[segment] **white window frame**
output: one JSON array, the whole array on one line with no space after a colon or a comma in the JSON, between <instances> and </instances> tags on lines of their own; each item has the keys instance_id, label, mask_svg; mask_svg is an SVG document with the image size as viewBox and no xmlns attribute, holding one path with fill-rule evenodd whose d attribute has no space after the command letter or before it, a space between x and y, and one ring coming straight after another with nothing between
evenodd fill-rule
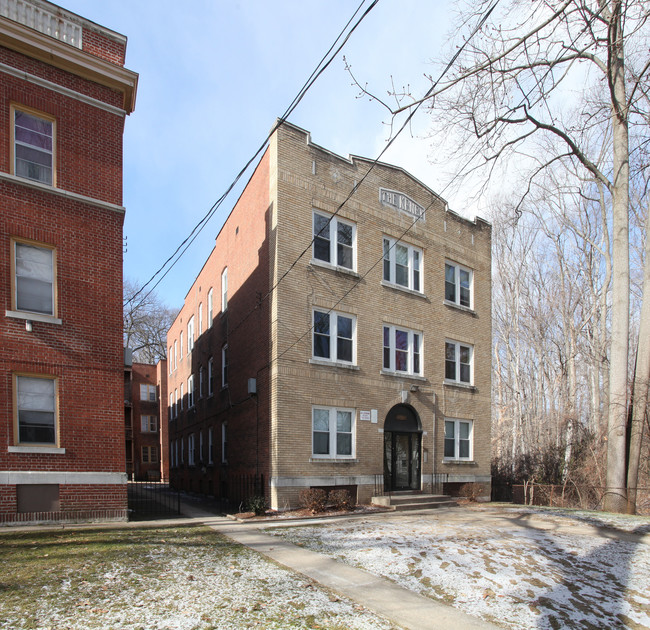
<instances>
[{"instance_id":1,"label":"white window frame","mask_svg":"<svg viewBox=\"0 0 650 630\"><path fill-rule=\"evenodd\" d=\"M356 272L357 266L357 236L356 225L354 222L314 209L312 215L312 235L313 239L312 250L312 262L338 269L351 272ZM351 245L343 244L343 246L351 249L352 259L350 267L344 264L339 260L338 244L338 229L339 225L343 225L352 228ZM329 244L327 259L316 256L317 244L318 240ZM329 222L326 227L321 227L319 232L316 231L316 217L322 218Z\"/></svg>"},{"instance_id":2,"label":"white window frame","mask_svg":"<svg viewBox=\"0 0 650 630\"><path fill-rule=\"evenodd\" d=\"M169 349L169 374L171 375L173 372L172 350L172 346L170 346Z\"/></svg>"},{"instance_id":3,"label":"white window frame","mask_svg":"<svg viewBox=\"0 0 650 630\"><path fill-rule=\"evenodd\" d=\"M188 409L193 408L195 403L194 396L194 374L190 374L187 381L188 405Z\"/></svg>"},{"instance_id":4,"label":"white window frame","mask_svg":"<svg viewBox=\"0 0 650 630\"><path fill-rule=\"evenodd\" d=\"M450 418L445 418L443 457L445 461L473 461L473 420ZM465 440L469 442L469 455L465 457L460 456L460 445L461 441L460 432L460 424L465 424L469 425L468 438ZM454 455L452 456L446 454L447 448L447 442L452 439L454 440ZM447 423L454 424L454 434L453 438L447 438Z\"/></svg>"},{"instance_id":5,"label":"white window frame","mask_svg":"<svg viewBox=\"0 0 650 630\"><path fill-rule=\"evenodd\" d=\"M198 331L199 337L203 332L203 306L202 302L200 302L198 308Z\"/></svg>"},{"instance_id":6,"label":"white window frame","mask_svg":"<svg viewBox=\"0 0 650 630\"><path fill-rule=\"evenodd\" d=\"M347 460L356 458L356 409L321 406L317 405L312 407L312 459L345 459ZM328 433L329 438L328 445L329 454L315 453L315 433ZM350 454L338 453L338 442L337 438L339 434L350 434ZM327 412L328 416L328 431L316 430L316 412ZM338 431L338 412L350 414L350 431Z\"/></svg>"},{"instance_id":7,"label":"white window frame","mask_svg":"<svg viewBox=\"0 0 650 630\"><path fill-rule=\"evenodd\" d=\"M474 286L473 288L474 275L473 270L457 263L445 260L445 278L444 299L445 303L468 309L473 310L474 306ZM466 272L469 276L469 280L467 290L470 298L466 300L461 297L461 272ZM453 286L454 295L452 299L448 298L447 293L448 285ZM447 275L448 269L452 269L454 274L453 283L447 279ZM469 304L463 304L462 301L467 301Z\"/></svg>"},{"instance_id":8,"label":"white window frame","mask_svg":"<svg viewBox=\"0 0 650 630\"><path fill-rule=\"evenodd\" d=\"M213 288L211 287L208 293L208 314L207 329L211 328L213 323Z\"/></svg>"},{"instance_id":9,"label":"white window frame","mask_svg":"<svg viewBox=\"0 0 650 630\"><path fill-rule=\"evenodd\" d=\"M384 324L382 330L382 342L383 346L382 361L383 371L398 374L405 374L417 376L422 376L423 372L423 335L422 331L413 330L399 326ZM399 332L407 335L407 346L406 351L399 349L407 354L407 364L408 366L406 370L398 370L396 367L396 355L397 351L396 344L396 337ZM419 366L417 371L415 365L415 355L418 354L418 360ZM417 338L418 353L414 353ZM388 345L386 345L386 334L388 331ZM388 357L386 357L386 351L388 351ZM386 365L388 359L388 365Z\"/></svg>"},{"instance_id":10,"label":"white window frame","mask_svg":"<svg viewBox=\"0 0 650 630\"><path fill-rule=\"evenodd\" d=\"M181 330L179 334L179 359L183 359L183 331Z\"/></svg>"},{"instance_id":11,"label":"white window frame","mask_svg":"<svg viewBox=\"0 0 650 630\"><path fill-rule=\"evenodd\" d=\"M199 368L199 399L203 399L204 395L205 372L205 371L202 365Z\"/></svg>"},{"instance_id":12,"label":"white window frame","mask_svg":"<svg viewBox=\"0 0 650 630\"><path fill-rule=\"evenodd\" d=\"M382 276L384 282L398 288L410 290L423 295L423 253L422 249L408 244L388 236L384 236L382 241L383 253L383 267ZM403 248L407 250L407 280L406 284L397 281L397 252L398 248ZM416 261L418 261L419 266L416 270Z\"/></svg>"},{"instance_id":13,"label":"white window frame","mask_svg":"<svg viewBox=\"0 0 650 630\"><path fill-rule=\"evenodd\" d=\"M312 360L318 362L334 363L352 366L356 365L356 355L357 349L356 336L356 316L350 314L322 309L315 308L312 312ZM338 356L339 323L339 318L343 318L351 320L351 338L345 337L340 338L351 340L351 360L343 359ZM317 337L329 337L329 357L319 356L316 353L316 343ZM317 330L316 324L317 314L329 317L329 332L327 335Z\"/></svg>"},{"instance_id":14,"label":"white window frame","mask_svg":"<svg viewBox=\"0 0 650 630\"><path fill-rule=\"evenodd\" d=\"M188 356L192 352L194 345L194 316L191 316L188 321L187 328L187 350Z\"/></svg>"},{"instance_id":15,"label":"white window frame","mask_svg":"<svg viewBox=\"0 0 650 630\"><path fill-rule=\"evenodd\" d=\"M177 368L178 358L178 344L177 340L174 340L174 370L178 369Z\"/></svg>"},{"instance_id":16,"label":"white window frame","mask_svg":"<svg viewBox=\"0 0 650 630\"><path fill-rule=\"evenodd\" d=\"M179 387L179 396L180 394L179 401L179 410L183 412L184 404L183 400L184 398L184 384L180 382Z\"/></svg>"},{"instance_id":17,"label":"white window frame","mask_svg":"<svg viewBox=\"0 0 650 630\"><path fill-rule=\"evenodd\" d=\"M203 447L204 443L203 436L203 430L199 430L199 442L198 459L199 463L203 463Z\"/></svg>"},{"instance_id":18,"label":"white window frame","mask_svg":"<svg viewBox=\"0 0 650 630\"><path fill-rule=\"evenodd\" d=\"M15 407L14 412L14 439L15 445L24 446L58 446L59 434L59 411L58 400L59 386L58 379L54 376L38 374L14 374L13 382ZM45 414L51 417L53 439L45 441L21 440L21 412ZM47 382L47 389L40 392L28 391L30 383L40 385ZM49 426L50 422L40 427ZM29 423L24 423L27 427Z\"/></svg>"},{"instance_id":19,"label":"white window frame","mask_svg":"<svg viewBox=\"0 0 650 630\"><path fill-rule=\"evenodd\" d=\"M474 347L470 344L447 339L445 342L445 382L464 385L468 386L472 386L474 381ZM453 346L454 350L454 379L447 375L448 363L452 362L448 355L448 351ZM468 349L469 353L469 362L460 362L462 348ZM461 366L467 365L469 372L469 379L461 379Z\"/></svg>"},{"instance_id":20,"label":"white window frame","mask_svg":"<svg viewBox=\"0 0 650 630\"><path fill-rule=\"evenodd\" d=\"M188 437L188 466L195 466L196 464L195 433L190 433Z\"/></svg>"},{"instance_id":21,"label":"white window frame","mask_svg":"<svg viewBox=\"0 0 650 630\"><path fill-rule=\"evenodd\" d=\"M45 321L51 321L49 318L57 318L57 293L56 289L57 267L57 251L55 247L43 243L21 239L11 239L11 269L12 287L11 304L14 311L20 313L32 313L49 319ZM49 287L47 298L52 306L48 309L27 309L25 304L19 304L22 300L21 296L20 285L28 281L40 283L45 288ZM46 269L37 261L32 260L31 264L24 266L19 263L24 257L19 254L19 248L24 248L26 253L29 250L39 250L37 256L48 258L49 262ZM41 267L43 277L35 277L34 266ZM32 273L28 272L31 266Z\"/></svg>"},{"instance_id":22,"label":"white window frame","mask_svg":"<svg viewBox=\"0 0 650 630\"><path fill-rule=\"evenodd\" d=\"M228 305L228 269L229 268L225 267L222 272L221 277L221 307L222 313L227 311Z\"/></svg>"},{"instance_id":23,"label":"white window frame","mask_svg":"<svg viewBox=\"0 0 650 630\"><path fill-rule=\"evenodd\" d=\"M173 392L170 392L169 397L169 419L172 420L174 419L174 397Z\"/></svg>"},{"instance_id":24,"label":"white window frame","mask_svg":"<svg viewBox=\"0 0 650 630\"><path fill-rule=\"evenodd\" d=\"M180 442L180 463L183 464L184 464L184 439L185 438L181 437Z\"/></svg>"},{"instance_id":25,"label":"white window frame","mask_svg":"<svg viewBox=\"0 0 650 630\"><path fill-rule=\"evenodd\" d=\"M157 416L148 414L142 414L141 417L141 433L158 433L158 420Z\"/></svg>"},{"instance_id":26,"label":"white window frame","mask_svg":"<svg viewBox=\"0 0 650 630\"><path fill-rule=\"evenodd\" d=\"M228 344L224 344L222 347L221 380L222 389L228 387L229 377L228 370L229 372L228 355Z\"/></svg>"},{"instance_id":27,"label":"white window frame","mask_svg":"<svg viewBox=\"0 0 650 630\"><path fill-rule=\"evenodd\" d=\"M15 106L11 104L12 162L12 174L20 178L38 182L51 186L56 186L56 121L54 117L48 115L26 107ZM49 168L46 164L44 168L49 169L49 177L40 177L22 174L19 173L18 162L19 147L25 148L49 157ZM41 132L21 126L22 129L26 129L28 134L38 134L45 137L51 138L51 149L44 148L37 143L31 143L25 140L21 140L17 137L20 135L17 131L16 117L18 113L28 116L48 125L50 125L51 133L49 134ZM29 159L24 161L28 163ZM37 161L33 163L38 165Z\"/></svg>"},{"instance_id":28,"label":"white window frame","mask_svg":"<svg viewBox=\"0 0 650 630\"><path fill-rule=\"evenodd\" d=\"M175 419L178 415L179 399L178 394L178 390L176 387L174 391L175 396L174 413L174 417Z\"/></svg>"},{"instance_id":29,"label":"white window frame","mask_svg":"<svg viewBox=\"0 0 650 630\"><path fill-rule=\"evenodd\" d=\"M227 449L228 441L227 437L228 429L228 422L222 422L221 429L221 460L222 464L228 464L227 453Z\"/></svg>"},{"instance_id":30,"label":"white window frame","mask_svg":"<svg viewBox=\"0 0 650 630\"><path fill-rule=\"evenodd\" d=\"M212 397L214 394L214 358L210 357L208 361L208 397Z\"/></svg>"},{"instance_id":31,"label":"white window frame","mask_svg":"<svg viewBox=\"0 0 650 630\"><path fill-rule=\"evenodd\" d=\"M208 428L208 464L213 464L213 454L214 444L213 427Z\"/></svg>"}]
</instances>

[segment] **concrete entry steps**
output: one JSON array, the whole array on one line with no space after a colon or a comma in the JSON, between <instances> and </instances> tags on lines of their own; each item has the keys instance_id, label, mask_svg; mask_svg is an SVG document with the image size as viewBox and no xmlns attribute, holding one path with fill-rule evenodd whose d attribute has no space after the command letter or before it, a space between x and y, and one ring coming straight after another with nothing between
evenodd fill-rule
<instances>
[{"instance_id":1,"label":"concrete entry steps","mask_svg":"<svg viewBox=\"0 0 650 630\"><path fill-rule=\"evenodd\" d=\"M455 507L458 505L456 501L447 495L438 495L408 492L394 492L389 495L372 498L372 503L378 505L388 507L396 511L404 511L430 509L445 507Z\"/></svg>"}]
</instances>

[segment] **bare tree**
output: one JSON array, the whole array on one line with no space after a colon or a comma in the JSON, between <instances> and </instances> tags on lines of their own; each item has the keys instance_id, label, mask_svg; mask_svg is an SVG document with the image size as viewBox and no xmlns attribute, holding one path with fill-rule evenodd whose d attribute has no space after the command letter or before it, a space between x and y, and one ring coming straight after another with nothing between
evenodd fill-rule
<instances>
[{"instance_id":1,"label":"bare tree","mask_svg":"<svg viewBox=\"0 0 650 630\"><path fill-rule=\"evenodd\" d=\"M134 281L126 280L123 289L123 304L124 346L132 349L134 360L139 362L154 364L159 360L166 358L167 354L166 335L178 312L164 305L155 293L140 292L140 287Z\"/></svg>"}]
</instances>

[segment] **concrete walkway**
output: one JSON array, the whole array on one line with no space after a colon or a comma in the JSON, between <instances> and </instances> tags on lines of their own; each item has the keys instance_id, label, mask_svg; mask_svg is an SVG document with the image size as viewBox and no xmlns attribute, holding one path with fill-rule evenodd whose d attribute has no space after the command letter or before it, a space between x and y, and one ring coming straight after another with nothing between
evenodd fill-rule
<instances>
[{"instance_id":1,"label":"concrete walkway","mask_svg":"<svg viewBox=\"0 0 650 630\"><path fill-rule=\"evenodd\" d=\"M259 527L267 527L268 523L243 523L210 514L193 505L182 503L181 509L185 516L198 520L221 534L262 554L283 566L312 579L343 597L348 598L384 617L401 627L413 630L431 630L455 628L465 630L496 629L496 626L466 614L454 608L412 592L386 579L347 565L313 551L299 547L261 531Z\"/></svg>"}]
</instances>

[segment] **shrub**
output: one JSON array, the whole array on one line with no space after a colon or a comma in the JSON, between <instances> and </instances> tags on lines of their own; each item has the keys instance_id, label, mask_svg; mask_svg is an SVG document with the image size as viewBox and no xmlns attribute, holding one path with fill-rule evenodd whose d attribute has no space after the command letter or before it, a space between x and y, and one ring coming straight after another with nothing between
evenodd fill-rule
<instances>
[{"instance_id":1,"label":"shrub","mask_svg":"<svg viewBox=\"0 0 650 630\"><path fill-rule=\"evenodd\" d=\"M327 494L323 489L317 488L313 488L302 490L299 495L299 501L301 506L309 510L313 513L317 513L325 511L326 506Z\"/></svg>"},{"instance_id":2,"label":"shrub","mask_svg":"<svg viewBox=\"0 0 650 630\"><path fill-rule=\"evenodd\" d=\"M471 483L466 483L462 485L459 491L459 496L466 498L470 501L475 502L484 492L483 487L478 483L473 482Z\"/></svg>"},{"instance_id":3,"label":"shrub","mask_svg":"<svg viewBox=\"0 0 650 630\"><path fill-rule=\"evenodd\" d=\"M261 495L254 495L247 500L246 507L249 512L254 512L256 516L260 516L265 514L266 510L266 506L265 497Z\"/></svg>"},{"instance_id":4,"label":"shrub","mask_svg":"<svg viewBox=\"0 0 650 630\"><path fill-rule=\"evenodd\" d=\"M351 495L349 491L345 489L340 489L336 490L330 490L328 497L329 503L337 510L350 510L354 507Z\"/></svg>"}]
</instances>

